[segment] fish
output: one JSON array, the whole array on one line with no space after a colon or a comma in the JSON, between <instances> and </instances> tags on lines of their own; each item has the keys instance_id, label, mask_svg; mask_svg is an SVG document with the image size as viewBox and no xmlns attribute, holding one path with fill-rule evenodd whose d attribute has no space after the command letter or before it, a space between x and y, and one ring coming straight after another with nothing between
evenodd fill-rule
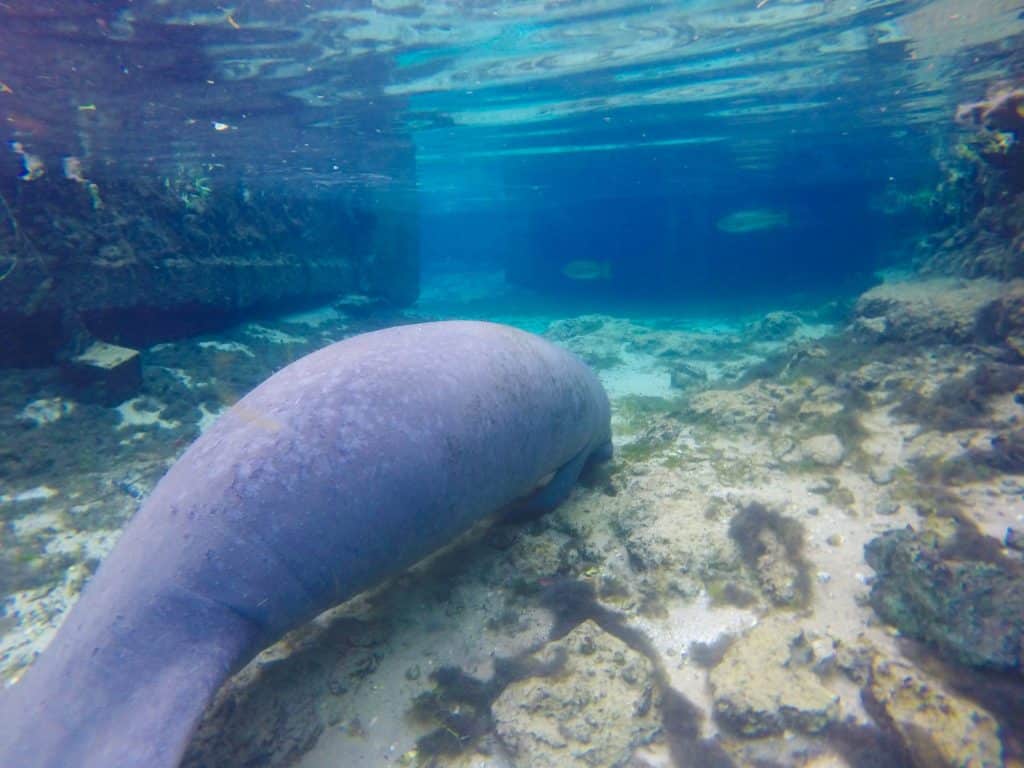
<instances>
[{"instance_id":1,"label":"fish","mask_svg":"<svg viewBox=\"0 0 1024 768\"><path fill-rule=\"evenodd\" d=\"M716 228L720 231L730 234L740 234L781 229L790 226L790 218L788 212L781 210L762 208L735 211L716 221Z\"/></svg>"},{"instance_id":2,"label":"fish","mask_svg":"<svg viewBox=\"0 0 1024 768\"><path fill-rule=\"evenodd\" d=\"M606 280L611 278L611 261L578 260L574 260L565 265L561 271L564 276L570 279L580 281L587 281Z\"/></svg>"}]
</instances>

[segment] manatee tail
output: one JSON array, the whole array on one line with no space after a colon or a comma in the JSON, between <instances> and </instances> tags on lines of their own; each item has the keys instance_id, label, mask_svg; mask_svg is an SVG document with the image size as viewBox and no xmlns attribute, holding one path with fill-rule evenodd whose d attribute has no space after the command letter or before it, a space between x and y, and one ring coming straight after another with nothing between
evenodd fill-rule
<instances>
[{"instance_id":1,"label":"manatee tail","mask_svg":"<svg viewBox=\"0 0 1024 768\"><path fill-rule=\"evenodd\" d=\"M101 623L109 613L94 611L92 604L103 600L97 590L86 590L52 645L18 684L0 694L0 766L35 768L172 768L178 765L209 702L227 677L252 655L256 634L251 623L224 607L191 595L163 596L144 606L125 606L107 626Z\"/></svg>"}]
</instances>

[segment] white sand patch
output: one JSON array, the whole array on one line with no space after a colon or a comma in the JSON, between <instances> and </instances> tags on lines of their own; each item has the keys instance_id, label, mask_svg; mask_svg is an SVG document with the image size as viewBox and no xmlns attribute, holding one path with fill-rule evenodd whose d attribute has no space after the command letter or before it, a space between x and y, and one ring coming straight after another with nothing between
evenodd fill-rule
<instances>
[{"instance_id":1,"label":"white sand patch","mask_svg":"<svg viewBox=\"0 0 1024 768\"><path fill-rule=\"evenodd\" d=\"M234 353L243 354L251 358L255 358L253 351L246 345L236 342L206 341L198 342L198 345L201 349L210 349L221 352Z\"/></svg>"},{"instance_id":2,"label":"white sand patch","mask_svg":"<svg viewBox=\"0 0 1024 768\"><path fill-rule=\"evenodd\" d=\"M31 423L38 427L55 422L73 412L76 404L72 401L57 397L34 400L26 405L16 418L20 421Z\"/></svg>"},{"instance_id":3,"label":"white sand patch","mask_svg":"<svg viewBox=\"0 0 1024 768\"><path fill-rule=\"evenodd\" d=\"M622 354L623 364L599 372L599 377L611 400L629 395L670 398L678 393L671 387L670 373L655 360L652 356L624 351Z\"/></svg>"},{"instance_id":4,"label":"white sand patch","mask_svg":"<svg viewBox=\"0 0 1024 768\"><path fill-rule=\"evenodd\" d=\"M120 415L121 419L117 429L143 428L153 426L165 429L176 429L180 422L161 419L164 405L148 397L136 397L121 404L116 409Z\"/></svg>"},{"instance_id":5,"label":"white sand patch","mask_svg":"<svg viewBox=\"0 0 1024 768\"><path fill-rule=\"evenodd\" d=\"M22 516L11 521L10 525L15 537L25 537L51 529L60 529L64 527L64 523L59 513L50 510Z\"/></svg>"},{"instance_id":6,"label":"white sand patch","mask_svg":"<svg viewBox=\"0 0 1024 768\"><path fill-rule=\"evenodd\" d=\"M49 499L59 494L59 490L44 485L13 494L0 494L0 504L28 502Z\"/></svg>"},{"instance_id":7,"label":"white sand patch","mask_svg":"<svg viewBox=\"0 0 1024 768\"><path fill-rule=\"evenodd\" d=\"M296 336L258 324L248 324L244 329L245 333L275 344L303 344L308 342L307 338Z\"/></svg>"}]
</instances>

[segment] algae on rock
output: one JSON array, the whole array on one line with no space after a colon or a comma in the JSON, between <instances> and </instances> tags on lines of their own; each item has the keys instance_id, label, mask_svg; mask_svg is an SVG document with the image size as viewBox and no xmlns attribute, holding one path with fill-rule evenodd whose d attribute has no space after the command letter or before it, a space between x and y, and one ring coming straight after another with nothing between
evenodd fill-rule
<instances>
[{"instance_id":1,"label":"algae on rock","mask_svg":"<svg viewBox=\"0 0 1024 768\"><path fill-rule=\"evenodd\" d=\"M558 642L550 644L537 653L541 662L557 653L565 654L565 666L554 677L530 677L510 684L492 705L495 728L500 740L512 756L514 765L535 768L570 768L574 766L619 766L627 764L635 748L651 741L660 731L660 702L652 663L588 619Z\"/></svg>"},{"instance_id":2,"label":"algae on rock","mask_svg":"<svg viewBox=\"0 0 1024 768\"><path fill-rule=\"evenodd\" d=\"M709 679L713 694L715 716L719 721L743 735L754 737L777 734L789 729L810 733L818 733L840 717L839 696L824 685L814 670L824 659L819 658L807 633L788 616L774 616L765 620L728 649L719 664L711 671Z\"/></svg>"},{"instance_id":3,"label":"algae on rock","mask_svg":"<svg viewBox=\"0 0 1024 768\"><path fill-rule=\"evenodd\" d=\"M894 730L907 749L915 768L996 768L1004 765L997 723L991 715L973 703L947 691L936 681L925 677L919 670L905 663L875 658L870 683L864 692L865 698L878 717Z\"/></svg>"},{"instance_id":4,"label":"algae on rock","mask_svg":"<svg viewBox=\"0 0 1024 768\"><path fill-rule=\"evenodd\" d=\"M871 591L871 604L879 615L906 635L925 641L960 663L977 667L1020 671L1024 628L1024 575L993 563L975 559L962 559L943 549L940 543L909 529L888 532L868 543L865 549L866 560L878 574Z\"/></svg>"}]
</instances>

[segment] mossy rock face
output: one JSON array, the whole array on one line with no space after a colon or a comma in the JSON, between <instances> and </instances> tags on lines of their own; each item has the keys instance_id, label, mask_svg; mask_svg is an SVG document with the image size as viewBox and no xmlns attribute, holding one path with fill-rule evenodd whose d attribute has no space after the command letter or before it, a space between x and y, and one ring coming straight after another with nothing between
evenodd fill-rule
<instances>
[{"instance_id":1,"label":"mossy rock face","mask_svg":"<svg viewBox=\"0 0 1024 768\"><path fill-rule=\"evenodd\" d=\"M906 529L886 533L870 542L865 548L866 561L877 571L877 577L871 592L871 604L879 615L906 635L926 642L960 663L975 667L1020 671L1024 628L1024 577L1019 570L985 560L960 557L934 538Z\"/></svg>"}]
</instances>

